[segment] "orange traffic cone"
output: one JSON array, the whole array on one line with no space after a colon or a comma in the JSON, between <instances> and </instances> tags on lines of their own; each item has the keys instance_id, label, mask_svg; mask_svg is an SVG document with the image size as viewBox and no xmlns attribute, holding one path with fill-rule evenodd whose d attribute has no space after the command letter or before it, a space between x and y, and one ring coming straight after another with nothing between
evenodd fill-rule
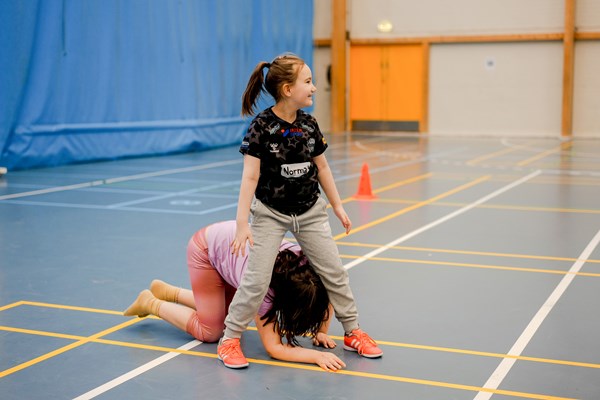
<instances>
[{"instance_id":1,"label":"orange traffic cone","mask_svg":"<svg viewBox=\"0 0 600 400\"><path fill-rule=\"evenodd\" d=\"M368 163L364 163L362 167L361 177L360 179L358 191L354 196L354 198L367 200L368 199L374 199L378 197L372 193L371 185Z\"/></svg>"}]
</instances>

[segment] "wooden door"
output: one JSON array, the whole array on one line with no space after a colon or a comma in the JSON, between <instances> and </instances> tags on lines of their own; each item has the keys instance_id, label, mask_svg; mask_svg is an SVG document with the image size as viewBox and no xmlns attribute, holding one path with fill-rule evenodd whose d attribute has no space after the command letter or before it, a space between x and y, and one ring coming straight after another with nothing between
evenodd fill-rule
<instances>
[{"instance_id":1,"label":"wooden door","mask_svg":"<svg viewBox=\"0 0 600 400\"><path fill-rule=\"evenodd\" d=\"M382 110L381 105L383 94L382 57L381 48L378 46L360 45L351 47L350 56L350 120L376 120L381 119Z\"/></svg>"},{"instance_id":2,"label":"wooden door","mask_svg":"<svg viewBox=\"0 0 600 400\"><path fill-rule=\"evenodd\" d=\"M352 129L359 130L398 130L419 131L420 122L424 114L423 106L424 59L425 61L423 45L418 44L399 45L352 45L350 53L350 118Z\"/></svg>"}]
</instances>

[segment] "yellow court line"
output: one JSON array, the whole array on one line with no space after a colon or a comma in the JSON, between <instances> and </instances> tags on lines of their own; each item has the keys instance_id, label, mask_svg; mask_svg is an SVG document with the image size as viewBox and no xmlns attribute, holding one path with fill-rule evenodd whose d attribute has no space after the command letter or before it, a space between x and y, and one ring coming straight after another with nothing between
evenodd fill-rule
<instances>
[{"instance_id":1,"label":"yellow court line","mask_svg":"<svg viewBox=\"0 0 600 400\"><path fill-rule=\"evenodd\" d=\"M83 307L70 306L57 304L47 303L28 301L22 301L20 305L39 306L49 308L67 309L68 310L80 311L98 313L123 316L123 312L121 311L107 310L91 308Z\"/></svg>"},{"instance_id":2,"label":"yellow court line","mask_svg":"<svg viewBox=\"0 0 600 400\"><path fill-rule=\"evenodd\" d=\"M393 381L416 384L439 387L478 392L482 391L510 396L537 399L572 400L569 398L555 397L531 393L493 389L489 389L475 386L450 383L446 382L412 378L390 375L376 374L358 371L342 370L337 370L336 374L375 379ZM134 344L131 346L126 342L111 341L99 338L98 342L158 351L165 352L177 352L183 354L202 357L217 358L217 354L185 350L173 349L155 346ZM248 358L249 363L271 366L275 366L288 368L305 370L323 373L328 372L319 367L305 364L294 363L279 361Z\"/></svg>"},{"instance_id":3,"label":"yellow court line","mask_svg":"<svg viewBox=\"0 0 600 400\"><path fill-rule=\"evenodd\" d=\"M429 351L443 352L486 357L503 359L506 358L541 363L554 364L586 368L600 369L600 364L574 361L517 355L511 355L499 353L435 346L424 345L377 340L378 345L384 346L408 348ZM90 342L117 346L178 353L213 358L217 358L217 354L190 350L186 350L160 346L99 338L90 340ZM0 326L0 330L11 332L73 340L84 340L88 338L83 336L19 328L3 326ZM345 339L341 336L330 335L331 338L340 342ZM256 327L248 327L247 331L257 331Z\"/></svg>"},{"instance_id":4,"label":"yellow court line","mask_svg":"<svg viewBox=\"0 0 600 400\"><path fill-rule=\"evenodd\" d=\"M425 252L447 253L451 254L472 255L477 255L497 257L530 259L550 261L562 261L573 262L577 261L577 258L565 257L542 256L536 255L501 253L478 251L457 250L421 247L405 246L392 246L388 248L391 249ZM339 241L335 244L340 245L357 247L380 248L385 245L375 244L355 242L349 242ZM592 259L588 259L585 263L600 263L600 260Z\"/></svg>"},{"instance_id":5,"label":"yellow court line","mask_svg":"<svg viewBox=\"0 0 600 400\"><path fill-rule=\"evenodd\" d=\"M389 220L406 213L430 204L439 200L476 185L491 178L491 175L486 175L441 194L407 207L394 213L357 227L352 229L350 233L346 234L345 232L338 235L334 236L333 240L339 240L339 239L361 231Z\"/></svg>"},{"instance_id":6,"label":"yellow court line","mask_svg":"<svg viewBox=\"0 0 600 400\"><path fill-rule=\"evenodd\" d=\"M383 192L398 187L412 183L431 177L434 174L432 173L425 174L406 179L393 184L388 185L372 191L374 194ZM343 204L353 201L357 201L357 199L353 196L341 200ZM331 204L328 204L327 207L331 209Z\"/></svg>"},{"instance_id":7,"label":"yellow court line","mask_svg":"<svg viewBox=\"0 0 600 400\"><path fill-rule=\"evenodd\" d=\"M466 162L466 164L471 166L476 164L482 161L502 155L526 148L534 142L528 142L528 143L510 148L506 148L499 151L477 157Z\"/></svg>"},{"instance_id":8,"label":"yellow court line","mask_svg":"<svg viewBox=\"0 0 600 400\"><path fill-rule=\"evenodd\" d=\"M52 308L78 311L96 313L114 315L123 316L123 311L119 311L84 307L65 305L52 303L29 301L23 300L1 307L0 306L0 311L18 306L30 306L48 308ZM150 316L144 318L157 319L161 318L152 315L148 315Z\"/></svg>"},{"instance_id":9,"label":"yellow court line","mask_svg":"<svg viewBox=\"0 0 600 400\"><path fill-rule=\"evenodd\" d=\"M595 187L600 186L600 180L596 177L589 177L578 175L556 175L552 176L548 175L536 178L536 184L541 185L565 186L569 187L584 186L591 186ZM561 169L565 169L563 165Z\"/></svg>"},{"instance_id":10,"label":"yellow court line","mask_svg":"<svg viewBox=\"0 0 600 400\"><path fill-rule=\"evenodd\" d=\"M532 393L485 388L476 386L451 383L447 382L422 379L391 375L377 374L359 371L340 370L334 373L336 374L382 380L392 381L438 387L477 392L486 392L514 397L537 399L571 400L570 398L558 397ZM80 340L126 347L135 348L169 353L172 352L200 357L217 358L217 354L188 350L184 350L166 347L133 343L103 339L99 338L93 339L82 337ZM248 358L249 363L305 370L323 373L327 372L319 367L305 364L294 363L279 361ZM472 352L468 354L495 356L494 353ZM418 346L417 348L431 350L436 348L428 346ZM36 331L28 330L23 330L23 333L30 333L35 334ZM394 344L400 347L415 347L410 345ZM460 352L459 350L448 349L445 351ZM392 342L377 342L381 344L391 344ZM343 340L342 337L331 337Z\"/></svg>"},{"instance_id":11,"label":"yellow court line","mask_svg":"<svg viewBox=\"0 0 600 400\"><path fill-rule=\"evenodd\" d=\"M428 173L411 178L395 183L373 190L373 193L376 194L390 190L397 187L412 183L431 177L434 174L430 172L431 173Z\"/></svg>"},{"instance_id":12,"label":"yellow court line","mask_svg":"<svg viewBox=\"0 0 600 400\"><path fill-rule=\"evenodd\" d=\"M452 262L425 260L407 259L403 259L384 257L369 257L353 255L340 255L341 258L357 259L366 258L370 260L403 263L408 263L432 265L452 266L472 268L485 269L506 270L510 271L525 272L541 273L561 275L569 275L593 277L600 277L600 273L596 273L574 272L557 270L516 267L478 264Z\"/></svg>"},{"instance_id":13,"label":"yellow court line","mask_svg":"<svg viewBox=\"0 0 600 400\"><path fill-rule=\"evenodd\" d=\"M9 332L18 333L56 338L74 340L82 340L87 337L76 335L66 334L36 330L21 328L12 327L4 326L0 326L0 330Z\"/></svg>"},{"instance_id":14,"label":"yellow court line","mask_svg":"<svg viewBox=\"0 0 600 400\"><path fill-rule=\"evenodd\" d=\"M527 206L484 204L475 206L475 208L497 209L501 209L525 211L555 212L568 213L579 213L600 214L600 210L596 209L582 209L560 208L547 207ZM394 203L411 204L418 203L418 200L387 199L374 199L373 202ZM438 202L432 205L442 206L461 207L467 205L464 203L442 202Z\"/></svg>"},{"instance_id":15,"label":"yellow court line","mask_svg":"<svg viewBox=\"0 0 600 400\"><path fill-rule=\"evenodd\" d=\"M579 367L587 368L600 369L600 364L596 363L589 363L573 361L535 357L511 355L498 353L478 351L434 346L421 345L405 343L401 343L377 340L377 344L387 346L409 348L423 350L454 353L495 358L508 358L523 361L528 361L540 363L554 364ZM335 336L330 336L335 339L343 340L343 337Z\"/></svg>"},{"instance_id":16,"label":"yellow court line","mask_svg":"<svg viewBox=\"0 0 600 400\"><path fill-rule=\"evenodd\" d=\"M588 173L595 173L599 172L598 169L600 167L600 163L588 161L589 162L575 160L571 161L567 161L561 160L559 163L561 169L571 170L572 169L577 170L581 170ZM556 162L548 162L544 164L540 164L540 167L545 167L549 169L554 169L556 166Z\"/></svg>"},{"instance_id":17,"label":"yellow court line","mask_svg":"<svg viewBox=\"0 0 600 400\"><path fill-rule=\"evenodd\" d=\"M137 318L135 319L131 319L125 322L80 340L55 350L13 367L0 372L0 378L4 377L24 369L61 354L81 346L101 337L141 321L142 320Z\"/></svg>"},{"instance_id":18,"label":"yellow court line","mask_svg":"<svg viewBox=\"0 0 600 400\"><path fill-rule=\"evenodd\" d=\"M0 311L2 311L19 306L23 304L22 300L17 302L13 303L5 305L5 306L0 307Z\"/></svg>"},{"instance_id":19,"label":"yellow court line","mask_svg":"<svg viewBox=\"0 0 600 400\"><path fill-rule=\"evenodd\" d=\"M572 142L566 142L568 143L563 143L555 148L547 150L527 159L523 160L515 165L519 166L524 166L529 164L533 162L546 157L550 155L567 149L572 146Z\"/></svg>"},{"instance_id":20,"label":"yellow court line","mask_svg":"<svg viewBox=\"0 0 600 400\"><path fill-rule=\"evenodd\" d=\"M495 205L491 204L489 205L482 205L478 207L483 208L506 209L512 210L527 211L553 212L564 213L571 213L594 214L600 214L600 210L596 209L584 209L562 208L549 207L529 206L522 206L500 205Z\"/></svg>"},{"instance_id":21,"label":"yellow court line","mask_svg":"<svg viewBox=\"0 0 600 400\"><path fill-rule=\"evenodd\" d=\"M353 371L341 370L336 372L336 374L365 377L416 384L438 387L449 388L468 391L493 393L494 394L531 399L552 400L576 400L573 398L568 398L552 396L542 394L538 394L514 391L495 389L491 389L469 385L455 384L445 382L428 380L403 377L361 372L360 374Z\"/></svg>"},{"instance_id":22,"label":"yellow court line","mask_svg":"<svg viewBox=\"0 0 600 400\"><path fill-rule=\"evenodd\" d=\"M550 400L576 400L573 398L557 397L548 395L514 391L487 388L469 385L451 383L447 382L405 377L346 370L342 369L331 373L343 375L391 381L437 387L448 388L466 391L481 392L486 392L501 395L531 399ZM324 373L325 371L319 367L299 364L293 364L285 362L260 360L256 359L248 359L249 362L259 364L306 370Z\"/></svg>"},{"instance_id":23,"label":"yellow court line","mask_svg":"<svg viewBox=\"0 0 600 400\"><path fill-rule=\"evenodd\" d=\"M217 354L202 352L198 352L187 350L177 349L168 347L152 345L148 345L130 342L120 341L100 338L92 339L88 337L78 335L66 334L36 330L3 326L0 326L0 330L5 331L40 336L59 338L80 341L87 340L91 343L98 343L118 346L168 352L175 352L183 354L197 355L204 357L217 358Z\"/></svg>"}]
</instances>

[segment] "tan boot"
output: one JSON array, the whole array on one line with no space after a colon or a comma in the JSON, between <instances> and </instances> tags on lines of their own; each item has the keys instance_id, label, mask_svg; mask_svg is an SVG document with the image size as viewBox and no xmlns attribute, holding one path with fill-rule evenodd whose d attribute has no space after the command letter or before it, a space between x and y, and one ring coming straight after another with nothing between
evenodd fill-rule
<instances>
[{"instance_id":1,"label":"tan boot","mask_svg":"<svg viewBox=\"0 0 600 400\"><path fill-rule=\"evenodd\" d=\"M159 280L153 280L150 286L150 290L155 297L161 300L167 301L169 302L178 303L178 297L180 292L180 288L171 285L163 281Z\"/></svg>"},{"instance_id":2,"label":"tan boot","mask_svg":"<svg viewBox=\"0 0 600 400\"><path fill-rule=\"evenodd\" d=\"M157 316L159 316L160 307L163 301L154 297L152 293L146 289L141 292L133 303L122 313L126 316L132 316L136 315L139 317L144 317L150 314Z\"/></svg>"}]
</instances>

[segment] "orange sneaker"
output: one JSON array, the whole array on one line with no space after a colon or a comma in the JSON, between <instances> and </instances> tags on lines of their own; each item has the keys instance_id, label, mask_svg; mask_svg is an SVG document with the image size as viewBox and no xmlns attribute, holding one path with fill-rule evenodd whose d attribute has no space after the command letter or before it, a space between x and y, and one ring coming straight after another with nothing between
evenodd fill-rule
<instances>
[{"instance_id":1,"label":"orange sneaker","mask_svg":"<svg viewBox=\"0 0 600 400\"><path fill-rule=\"evenodd\" d=\"M366 333L360 329L354 329L351 333L344 336L344 349L350 351L358 352L358 354L364 357L369 358L377 358L383 356L383 351L378 347L376 342Z\"/></svg>"},{"instance_id":2,"label":"orange sneaker","mask_svg":"<svg viewBox=\"0 0 600 400\"><path fill-rule=\"evenodd\" d=\"M218 359L222 361L226 367L235 369L247 367L249 364L242 352L240 344L240 339L236 338L232 338L225 340L221 339L217 347Z\"/></svg>"}]
</instances>

